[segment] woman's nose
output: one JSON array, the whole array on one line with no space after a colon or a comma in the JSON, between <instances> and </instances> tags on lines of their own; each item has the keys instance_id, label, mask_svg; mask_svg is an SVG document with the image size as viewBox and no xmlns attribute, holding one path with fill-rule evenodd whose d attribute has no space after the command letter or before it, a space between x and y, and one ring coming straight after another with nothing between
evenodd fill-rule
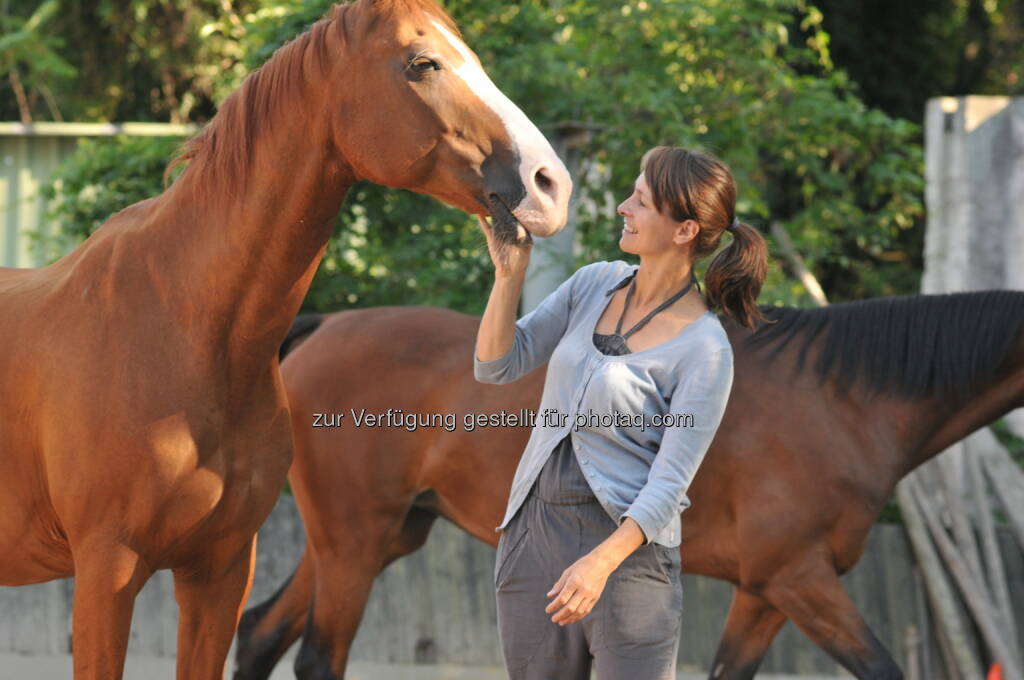
<instances>
[{"instance_id":1,"label":"woman's nose","mask_svg":"<svg viewBox=\"0 0 1024 680\"><path fill-rule=\"evenodd\" d=\"M626 202L627 201L624 201L618 205L617 210L618 214L624 217L626 216L625 208Z\"/></svg>"}]
</instances>

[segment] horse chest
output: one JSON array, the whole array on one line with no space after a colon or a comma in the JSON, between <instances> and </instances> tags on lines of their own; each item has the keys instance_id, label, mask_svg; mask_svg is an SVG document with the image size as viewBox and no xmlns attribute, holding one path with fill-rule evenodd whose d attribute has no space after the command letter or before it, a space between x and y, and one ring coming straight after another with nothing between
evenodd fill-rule
<instances>
[{"instance_id":1,"label":"horse chest","mask_svg":"<svg viewBox=\"0 0 1024 680\"><path fill-rule=\"evenodd\" d=\"M192 554L204 552L212 539L221 540L230 535L237 536L240 545L253 533L272 508L283 486L291 460L291 439L278 433L267 432L263 445L244 450L229 444L212 451L197 451L196 463L176 471L173 479L141 495L155 499L150 512L137 512L138 524L132 529L154 538L153 546L175 546L174 552L159 556L158 561L169 566L189 559Z\"/></svg>"}]
</instances>

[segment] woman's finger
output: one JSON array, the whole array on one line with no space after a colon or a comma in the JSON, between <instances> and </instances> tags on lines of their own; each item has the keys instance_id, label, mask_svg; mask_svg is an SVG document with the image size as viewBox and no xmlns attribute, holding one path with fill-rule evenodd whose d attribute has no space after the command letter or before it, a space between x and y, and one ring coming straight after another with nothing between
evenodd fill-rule
<instances>
[{"instance_id":1,"label":"woman's finger","mask_svg":"<svg viewBox=\"0 0 1024 680\"><path fill-rule=\"evenodd\" d=\"M588 599L582 602L573 615L567 622L570 623L580 620L589 614L592 610L596 601Z\"/></svg>"},{"instance_id":2,"label":"woman's finger","mask_svg":"<svg viewBox=\"0 0 1024 680\"><path fill-rule=\"evenodd\" d=\"M560 592L555 597L547 606L545 609L545 613L551 614L561 610L571 599L576 593L576 588L567 584L561 588Z\"/></svg>"},{"instance_id":3,"label":"woman's finger","mask_svg":"<svg viewBox=\"0 0 1024 680\"><path fill-rule=\"evenodd\" d=\"M567 578L568 572L568 568L562 572L562 573L552 588L548 591L547 596L550 597L561 591Z\"/></svg>"},{"instance_id":4,"label":"woman's finger","mask_svg":"<svg viewBox=\"0 0 1024 680\"><path fill-rule=\"evenodd\" d=\"M578 619L577 613L583 608L586 599L580 591L576 591L566 604L552 617L552 622L562 624L569 623Z\"/></svg>"}]
</instances>

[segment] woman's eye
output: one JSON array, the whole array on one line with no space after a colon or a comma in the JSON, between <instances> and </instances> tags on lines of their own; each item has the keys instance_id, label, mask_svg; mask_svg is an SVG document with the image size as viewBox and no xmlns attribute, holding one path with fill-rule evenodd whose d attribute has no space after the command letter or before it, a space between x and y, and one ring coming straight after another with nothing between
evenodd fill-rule
<instances>
[{"instance_id":1,"label":"woman's eye","mask_svg":"<svg viewBox=\"0 0 1024 680\"><path fill-rule=\"evenodd\" d=\"M414 60L410 65L410 70L418 74L424 74L432 70L440 70L440 65L434 60L425 57L421 57Z\"/></svg>"}]
</instances>

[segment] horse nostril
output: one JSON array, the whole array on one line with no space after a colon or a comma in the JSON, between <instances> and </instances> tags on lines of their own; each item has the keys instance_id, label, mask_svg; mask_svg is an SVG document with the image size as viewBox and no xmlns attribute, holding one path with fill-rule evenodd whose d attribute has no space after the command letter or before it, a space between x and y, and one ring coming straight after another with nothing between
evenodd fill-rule
<instances>
[{"instance_id":1,"label":"horse nostril","mask_svg":"<svg viewBox=\"0 0 1024 680\"><path fill-rule=\"evenodd\" d=\"M555 197L555 183L546 173L546 168L539 168L534 175L534 182L538 189L551 197Z\"/></svg>"}]
</instances>

